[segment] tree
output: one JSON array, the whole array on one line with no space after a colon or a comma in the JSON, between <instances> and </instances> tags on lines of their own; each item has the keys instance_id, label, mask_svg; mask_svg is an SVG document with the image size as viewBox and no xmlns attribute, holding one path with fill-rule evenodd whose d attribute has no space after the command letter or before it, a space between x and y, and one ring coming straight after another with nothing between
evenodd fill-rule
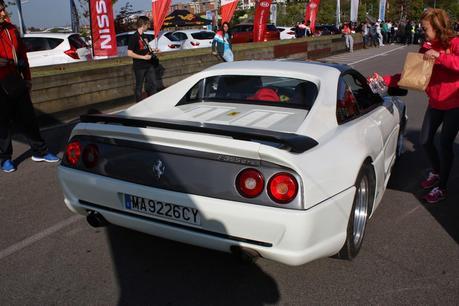
<instances>
[{"instance_id":1,"label":"tree","mask_svg":"<svg viewBox=\"0 0 459 306\"><path fill-rule=\"evenodd\" d=\"M135 29L135 26L132 21L131 23L128 18L133 12L133 6L129 3L131 2L127 2L123 7L121 7L119 12L115 19L115 30L117 33L126 32L130 30Z\"/></svg>"},{"instance_id":2,"label":"tree","mask_svg":"<svg viewBox=\"0 0 459 306\"><path fill-rule=\"evenodd\" d=\"M303 21L305 12L305 3L288 3L286 4L285 5L285 10L284 8L280 8L278 9L277 18L277 25L293 26L299 21Z\"/></svg>"}]
</instances>

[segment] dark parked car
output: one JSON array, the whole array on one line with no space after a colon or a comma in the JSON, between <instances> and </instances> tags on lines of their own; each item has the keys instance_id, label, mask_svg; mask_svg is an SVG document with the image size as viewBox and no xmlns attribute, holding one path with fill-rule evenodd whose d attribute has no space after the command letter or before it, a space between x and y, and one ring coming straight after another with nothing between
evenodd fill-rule
<instances>
[{"instance_id":1,"label":"dark parked car","mask_svg":"<svg viewBox=\"0 0 459 306\"><path fill-rule=\"evenodd\" d=\"M316 25L315 28L314 35L318 36L325 35L333 35L341 33L341 31L334 25Z\"/></svg>"},{"instance_id":2,"label":"dark parked car","mask_svg":"<svg viewBox=\"0 0 459 306\"><path fill-rule=\"evenodd\" d=\"M232 44L241 43L253 42L253 24L245 23L247 24L240 24L235 26L231 28L232 40ZM280 33L278 29L272 24L266 24L266 30L263 41L280 40Z\"/></svg>"}]
</instances>

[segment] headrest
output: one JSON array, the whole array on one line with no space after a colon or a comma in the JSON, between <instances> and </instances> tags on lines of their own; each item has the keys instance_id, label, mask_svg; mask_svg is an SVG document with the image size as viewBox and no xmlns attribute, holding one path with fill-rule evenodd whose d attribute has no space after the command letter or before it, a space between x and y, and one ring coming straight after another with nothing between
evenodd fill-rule
<instances>
[{"instance_id":1,"label":"headrest","mask_svg":"<svg viewBox=\"0 0 459 306\"><path fill-rule=\"evenodd\" d=\"M267 101L280 102L280 98L276 92L276 91L270 88L261 88L252 96L248 97L249 100L256 100Z\"/></svg>"}]
</instances>

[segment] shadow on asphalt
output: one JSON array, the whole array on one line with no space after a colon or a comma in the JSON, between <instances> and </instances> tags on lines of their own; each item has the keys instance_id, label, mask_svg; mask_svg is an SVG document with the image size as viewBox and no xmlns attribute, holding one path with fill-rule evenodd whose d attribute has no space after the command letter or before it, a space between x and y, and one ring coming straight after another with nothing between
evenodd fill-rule
<instances>
[{"instance_id":1,"label":"shadow on asphalt","mask_svg":"<svg viewBox=\"0 0 459 306\"><path fill-rule=\"evenodd\" d=\"M450 176L448 184L448 196L446 200L436 204L428 204L421 199L429 191L423 190L420 186L420 182L425 178L430 165L421 145L419 143L420 131L407 131L405 139L405 145L408 149L400 158L394 167L391 178L388 184L388 188L413 194L425 208L437 221L453 239L459 244L459 188L458 190L459 182L459 146L456 142L454 146L455 160ZM438 133L436 138L437 149L438 147Z\"/></svg>"},{"instance_id":2,"label":"shadow on asphalt","mask_svg":"<svg viewBox=\"0 0 459 306\"><path fill-rule=\"evenodd\" d=\"M159 238L114 226L110 226L107 230L109 240L112 250L112 257L120 289L119 305L255 305L275 304L280 300L280 294L276 281L262 270L256 264L242 263L230 254L209 250Z\"/></svg>"}]
</instances>

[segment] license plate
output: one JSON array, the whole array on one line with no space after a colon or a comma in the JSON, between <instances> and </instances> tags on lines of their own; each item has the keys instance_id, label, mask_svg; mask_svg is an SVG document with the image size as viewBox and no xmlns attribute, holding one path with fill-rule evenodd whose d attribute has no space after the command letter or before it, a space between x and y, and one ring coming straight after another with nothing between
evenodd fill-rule
<instances>
[{"instance_id":1,"label":"license plate","mask_svg":"<svg viewBox=\"0 0 459 306\"><path fill-rule=\"evenodd\" d=\"M178 221L196 225L200 225L200 217L199 212L197 209L166 202L156 200L148 199L134 195L124 194L124 206L126 210L132 211L157 217Z\"/></svg>"}]
</instances>

